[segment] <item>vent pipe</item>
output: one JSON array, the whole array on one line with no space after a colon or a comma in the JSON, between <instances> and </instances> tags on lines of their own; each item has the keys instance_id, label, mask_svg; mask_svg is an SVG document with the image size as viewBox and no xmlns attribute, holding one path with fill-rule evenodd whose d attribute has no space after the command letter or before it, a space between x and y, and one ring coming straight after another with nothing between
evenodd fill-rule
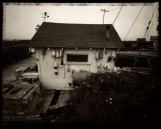
<instances>
[{"instance_id":1,"label":"vent pipe","mask_svg":"<svg viewBox=\"0 0 161 129\"><path fill-rule=\"evenodd\" d=\"M110 38L110 26L107 26L106 29L106 39L109 40Z\"/></svg>"}]
</instances>

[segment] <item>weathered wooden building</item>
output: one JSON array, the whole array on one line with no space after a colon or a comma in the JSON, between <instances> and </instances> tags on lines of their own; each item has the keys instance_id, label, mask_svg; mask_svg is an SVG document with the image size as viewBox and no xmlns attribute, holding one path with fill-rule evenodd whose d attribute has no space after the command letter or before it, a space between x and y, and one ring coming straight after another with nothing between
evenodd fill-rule
<instances>
[{"instance_id":1,"label":"weathered wooden building","mask_svg":"<svg viewBox=\"0 0 161 129\"><path fill-rule=\"evenodd\" d=\"M78 80L84 77L87 73L91 72L95 73L99 71L103 71L108 69L113 70L115 66L115 60L116 53L118 49L123 48L123 45L120 38L113 25L109 24L73 24L55 23L43 22L38 30L31 40L30 46L36 49L37 59L39 78L41 85L48 89L67 90L71 89L71 84L72 86L73 81Z\"/></svg>"}]
</instances>

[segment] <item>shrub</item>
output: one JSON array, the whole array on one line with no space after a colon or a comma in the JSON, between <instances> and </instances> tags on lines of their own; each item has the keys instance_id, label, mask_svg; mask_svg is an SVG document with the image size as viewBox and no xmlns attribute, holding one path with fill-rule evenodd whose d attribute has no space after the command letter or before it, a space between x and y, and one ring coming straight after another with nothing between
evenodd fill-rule
<instances>
[{"instance_id":1,"label":"shrub","mask_svg":"<svg viewBox=\"0 0 161 129\"><path fill-rule=\"evenodd\" d=\"M85 81L81 83L79 88L73 91L65 109L63 114L62 114L57 122L65 122L69 123L73 122L82 123L92 123L114 125L114 124L119 125L131 125L135 126L140 125L145 125L149 126L154 124L156 120L156 110L155 110L157 102L154 100L156 99L154 96L156 87L155 78L151 75L145 75L137 73L131 72L125 72L118 73L95 73L97 74L92 73Z\"/></svg>"}]
</instances>

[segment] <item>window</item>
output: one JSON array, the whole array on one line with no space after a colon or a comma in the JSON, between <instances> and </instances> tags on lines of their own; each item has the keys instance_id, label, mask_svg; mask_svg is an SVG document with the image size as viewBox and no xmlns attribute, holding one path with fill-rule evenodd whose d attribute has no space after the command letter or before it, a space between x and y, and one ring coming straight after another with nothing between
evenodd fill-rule
<instances>
[{"instance_id":1,"label":"window","mask_svg":"<svg viewBox=\"0 0 161 129\"><path fill-rule=\"evenodd\" d=\"M88 62L88 55L82 54L67 54L67 62Z\"/></svg>"}]
</instances>

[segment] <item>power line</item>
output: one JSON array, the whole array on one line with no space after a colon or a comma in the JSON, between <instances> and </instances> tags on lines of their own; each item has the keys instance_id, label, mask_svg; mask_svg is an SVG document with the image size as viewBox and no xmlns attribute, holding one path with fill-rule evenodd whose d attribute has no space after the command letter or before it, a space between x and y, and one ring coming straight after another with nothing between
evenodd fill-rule
<instances>
[{"instance_id":1,"label":"power line","mask_svg":"<svg viewBox=\"0 0 161 129\"><path fill-rule=\"evenodd\" d=\"M150 28L146 36L146 38L147 38L152 27L157 15L157 12L156 15Z\"/></svg>"},{"instance_id":2,"label":"power line","mask_svg":"<svg viewBox=\"0 0 161 129\"><path fill-rule=\"evenodd\" d=\"M145 4L144 4L137 16L134 21L132 25L124 39L125 40L132 28L137 19L141 12Z\"/></svg>"},{"instance_id":3,"label":"power line","mask_svg":"<svg viewBox=\"0 0 161 129\"><path fill-rule=\"evenodd\" d=\"M157 4L155 9L150 20L148 24L148 27L146 29L146 33L145 31L144 38L148 30L153 17L157 8L157 5L159 4Z\"/></svg>"},{"instance_id":4,"label":"power line","mask_svg":"<svg viewBox=\"0 0 161 129\"><path fill-rule=\"evenodd\" d=\"M124 3L122 4L117 16L116 17L113 23L114 26L114 23L118 17L122 9Z\"/></svg>"}]
</instances>

